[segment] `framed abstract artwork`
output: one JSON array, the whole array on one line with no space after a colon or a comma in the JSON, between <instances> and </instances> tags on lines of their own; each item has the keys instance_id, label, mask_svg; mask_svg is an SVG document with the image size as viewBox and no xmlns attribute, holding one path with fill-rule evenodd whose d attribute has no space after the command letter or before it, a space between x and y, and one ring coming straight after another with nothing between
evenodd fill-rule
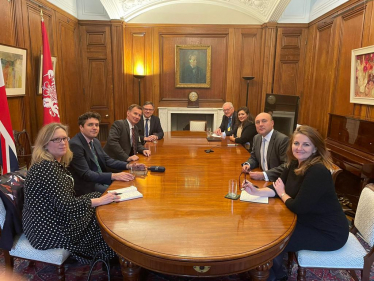
<instances>
[{"instance_id":1,"label":"framed abstract artwork","mask_svg":"<svg viewBox=\"0 0 374 281\"><path fill-rule=\"evenodd\" d=\"M370 46L366 47L352 50L351 65L351 71L350 94L350 103L356 103L363 104L374 105L374 46Z\"/></svg>"},{"instance_id":2,"label":"framed abstract artwork","mask_svg":"<svg viewBox=\"0 0 374 281\"><path fill-rule=\"evenodd\" d=\"M210 88L211 82L211 46L195 45L176 45L176 51L175 56L176 60L175 67L175 86L179 88Z\"/></svg>"},{"instance_id":3,"label":"framed abstract artwork","mask_svg":"<svg viewBox=\"0 0 374 281\"><path fill-rule=\"evenodd\" d=\"M26 95L26 49L13 47L5 45L0 45L0 57L1 65L3 72L6 92L7 96L11 96Z\"/></svg>"}]
</instances>

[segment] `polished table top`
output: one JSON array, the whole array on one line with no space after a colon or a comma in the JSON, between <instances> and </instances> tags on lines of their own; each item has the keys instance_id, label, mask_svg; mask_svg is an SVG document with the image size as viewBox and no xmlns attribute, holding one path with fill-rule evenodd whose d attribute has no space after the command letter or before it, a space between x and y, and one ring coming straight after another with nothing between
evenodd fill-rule
<instances>
[{"instance_id":1,"label":"polished table top","mask_svg":"<svg viewBox=\"0 0 374 281\"><path fill-rule=\"evenodd\" d=\"M220 142L207 142L205 133L183 132L170 132L165 134L165 138L155 144L151 143L147 144L153 154L148 158L141 156L139 162L144 163L148 166L165 166L165 173L148 172L146 177L138 177L132 182L114 182L109 189L114 189L135 185L145 198L110 204L97 208L97 217L106 241L118 254L127 260L143 267L160 272L178 275L214 276L231 274L254 268L275 257L285 245L284 241L288 239L294 228L296 221L296 216L288 210L280 199L269 198L269 204L260 204L231 200L224 198L228 191L228 180L238 178L241 172L241 164L248 159L250 153L241 146L229 147L227 139ZM212 267L205 275L192 270L182 268L185 263ZM235 260L240 261L246 265L224 267L221 263ZM169 267L159 265L167 263L175 264ZM211 149L215 152L205 153L205 149ZM265 182L256 182L260 187ZM262 258L263 252L269 255Z\"/></svg>"}]
</instances>

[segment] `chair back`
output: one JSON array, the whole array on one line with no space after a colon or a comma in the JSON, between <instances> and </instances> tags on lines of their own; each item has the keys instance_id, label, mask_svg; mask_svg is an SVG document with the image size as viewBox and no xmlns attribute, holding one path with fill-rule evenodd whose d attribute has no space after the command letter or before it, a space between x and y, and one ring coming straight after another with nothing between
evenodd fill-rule
<instances>
[{"instance_id":1,"label":"chair back","mask_svg":"<svg viewBox=\"0 0 374 281\"><path fill-rule=\"evenodd\" d=\"M28 169L29 168L31 164L32 152L32 148L30 139L29 135L25 129L21 131L19 131L13 130L14 140L15 140L15 144L19 166L20 169L24 168Z\"/></svg>"},{"instance_id":2,"label":"chair back","mask_svg":"<svg viewBox=\"0 0 374 281\"><path fill-rule=\"evenodd\" d=\"M190 121L190 131L206 131L206 123L208 122L204 121Z\"/></svg>"},{"instance_id":3,"label":"chair back","mask_svg":"<svg viewBox=\"0 0 374 281\"><path fill-rule=\"evenodd\" d=\"M373 209L374 203L374 184L370 183L362 191L360 196L356 213L354 223L355 226L360 233L364 240L373 248L374 242L374 207Z\"/></svg>"},{"instance_id":4,"label":"chair back","mask_svg":"<svg viewBox=\"0 0 374 281\"><path fill-rule=\"evenodd\" d=\"M338 166L334 164L334 166L332 170L331 171L332 176L334 184L334 185L336 184L336 180L339 174L343 172L343 170Z\"/></svg>"}]
</instances>

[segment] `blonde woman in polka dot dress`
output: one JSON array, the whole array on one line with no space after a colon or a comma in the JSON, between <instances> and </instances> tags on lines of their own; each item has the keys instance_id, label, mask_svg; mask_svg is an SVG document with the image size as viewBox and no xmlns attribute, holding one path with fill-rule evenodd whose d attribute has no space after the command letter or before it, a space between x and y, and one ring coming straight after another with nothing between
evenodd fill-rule
<instances>
[{"instance_id":1,"label":"blonde woman in polka dot dress","mask_svg":"<svg viewBox=\"0 0 374 281\"><path fill-rule=\"evenodd\" d=\"M34 248L43 250L47 249L60 248L68 250L72 256L82 263L88 263L99 250L105 252L111 259L116 255L103 240L95 215L95 207L117 201L120 197L111 193L103 196L98 192L90 193L79 197L75 196L73 179L66 168L72 159L72 153L69 148L67 127L58 123L52 123L43 127L38 134L32 156L32 166L28 172L24 187L25 195L23 214L23 226L26 237Z\"/></svg>"}]
</instances>

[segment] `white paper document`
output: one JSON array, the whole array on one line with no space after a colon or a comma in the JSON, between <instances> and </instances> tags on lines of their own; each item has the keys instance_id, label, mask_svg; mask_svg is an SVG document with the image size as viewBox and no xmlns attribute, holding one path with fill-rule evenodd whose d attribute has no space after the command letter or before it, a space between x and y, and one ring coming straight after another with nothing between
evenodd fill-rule
<instances>
[{"instance_id":1,"label":"white paper document","mask_svg":"<svg viewBox=\"0 0 374 281\"><path fill-rule=\"evenodd\" d=\"M241 193L240 200L243 201L258 203L268 204L268 197L265 197L255 196L248 193L244 190Z\"/></svg>"},{"instance_id":2,"label":"white paper document","mask_svg":"<svg viewBox=\"0 0 374 281\"><path fill-rule=\"evenodd\" d=\"M221 138L221 136L214 133L211 135L212 137Z\"/></svg>"},{"instance_id":3,"label":"white paper document","mask_svg":"<svg viewBox=\"0 0 374 281\"><path fill-rule=\"evenodd\" d=\"M129 200L143 197L143 194L139 192L135 186L132 186L123 188L114 190L107 191L111 193L116 193L121 197L120 200L121 201Z\"/></svg>"}]
</instances>

